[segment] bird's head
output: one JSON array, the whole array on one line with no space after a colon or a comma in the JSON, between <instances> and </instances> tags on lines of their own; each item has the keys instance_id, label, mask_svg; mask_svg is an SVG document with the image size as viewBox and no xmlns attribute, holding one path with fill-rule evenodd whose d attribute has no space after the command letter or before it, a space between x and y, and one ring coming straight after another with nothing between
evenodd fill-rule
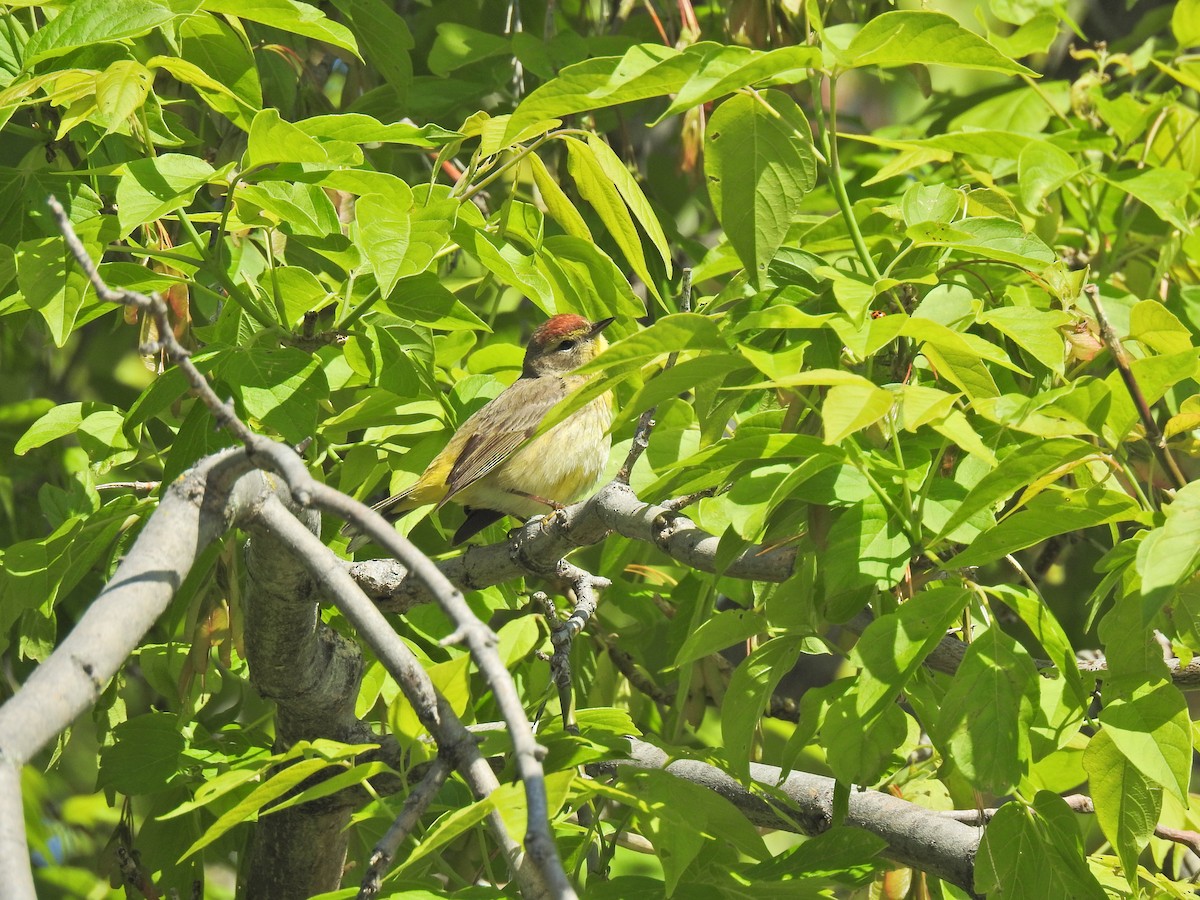
<instances>
[{"instance_id":1,"label":"bird's head","mask_svg":"<svg viewBox=\"0 0 1200 900\"><path fill-rule=\"evenodd\" d=\"M524 359L522 377L534 377L565 374L589 362L607 347L607 343L601 333L614 319L608 318L593 323L581 316L573 314L560 314L552 317L535 330L529 341Z\"/></svg>"}]
</instances>

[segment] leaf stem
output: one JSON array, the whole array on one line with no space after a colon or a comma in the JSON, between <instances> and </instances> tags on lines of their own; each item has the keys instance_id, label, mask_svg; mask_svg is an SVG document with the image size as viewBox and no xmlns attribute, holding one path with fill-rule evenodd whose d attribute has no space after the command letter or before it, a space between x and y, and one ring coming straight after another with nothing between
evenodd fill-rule
<instances>
[{"instance_id":1,"label":"leaf stem","mask_svg":"<svg viewBox=\"0 0 1200 900\"><path fill-rule=\"evenodd\" d=\"M832 74L828 76L829 93L828 98L828 122L820 97L820 80L814 77L817 89L814 99L814 107L822 148L828 161L826 169L831 187L857 253L868 273L877 281L882 277L869 251L854 214L842 176L837 138L837 76Z\"/></svg>"},{"instance_id":2,"label":"leaf stem","mask_svg":"<svg viewBox=\"0 0 1200 900\"><path fill-rule=\"evenodd\" d=\"M250 316L263 327L269 329L275 329L280 326L271 320L257 305L249 300L220 265L214 265L213 270L216 278L225 289L227 298ZM212 261L204 241L188 217L184 209L179 209L176 214L181 227L198 253L200 264Z\"/></svg>"}]
</instances>

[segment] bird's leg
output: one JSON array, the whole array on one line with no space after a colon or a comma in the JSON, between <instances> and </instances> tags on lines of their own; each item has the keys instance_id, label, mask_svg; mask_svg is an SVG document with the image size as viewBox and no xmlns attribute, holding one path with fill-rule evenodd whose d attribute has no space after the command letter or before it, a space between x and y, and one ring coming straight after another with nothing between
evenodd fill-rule
<instances>
[{"instance_id":1,"label":"bird's leg","mask_svg":"<svg viewBox=\"0 0 1200 900\"><path fill-rule=\"evenodd\" d=\"M509 488L507 492L514 495L548 507L553 511L560 511L564 509L564 505L553 500L547 499L540 496L515 489Z\"/></svg>"},{"instance_id":2,"label":"bird's leg","mask_svg":"<svg viewBox=\"0 0 1200 900\"><path fill-rule=\"evenodd\" d=\"M544 531L553 516L565 509L564 505L555 501L544 498L537 495L510 488L508 492L515 495L546 506L551 510L550 514L541 517L541 523Z\"/></svg>"}]
</instances>

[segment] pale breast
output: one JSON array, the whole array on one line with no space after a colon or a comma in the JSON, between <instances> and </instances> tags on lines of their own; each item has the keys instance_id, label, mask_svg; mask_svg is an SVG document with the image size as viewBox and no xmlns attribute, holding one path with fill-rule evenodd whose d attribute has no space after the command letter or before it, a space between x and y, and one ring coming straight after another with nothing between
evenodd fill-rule
<instances>
[{"instance_id":1,"label":"pale breast","mask_svg":"<svg viewBox=\"0 0 1200 900\"><path fill-rule=\"evenodd\" d=\"M529 494L564 505L576 499L595 486L607 464L611 442L607 432L612 420L611 395L606 394L590 403L571 417L524 446L482 481L490 482L483 489L488 493L509 493L502 501L506 511L525 517L547 513L548 509L545 505L510 494L513 490ZM474 497L475 505L487 506L485 497Z\"/></svg>"}]
</instances>

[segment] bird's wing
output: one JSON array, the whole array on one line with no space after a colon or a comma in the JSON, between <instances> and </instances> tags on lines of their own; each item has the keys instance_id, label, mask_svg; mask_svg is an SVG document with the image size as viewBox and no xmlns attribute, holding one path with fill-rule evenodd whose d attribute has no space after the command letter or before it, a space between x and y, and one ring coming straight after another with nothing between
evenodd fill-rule
<instances>
[{"instance_id":1,"label":"bird's wing","mask_svg":"<svg viewBox=\"0 0 1200 900\"><path fill-rule=\"evenodd\" d=\"M470 417L459 429L470 433L446 478L447 492L439 507L468 486L495 469L535 433L543 418L569 391L564 379L544 377L518 380L493 401Z\"/></svg>"}]
</instances>

